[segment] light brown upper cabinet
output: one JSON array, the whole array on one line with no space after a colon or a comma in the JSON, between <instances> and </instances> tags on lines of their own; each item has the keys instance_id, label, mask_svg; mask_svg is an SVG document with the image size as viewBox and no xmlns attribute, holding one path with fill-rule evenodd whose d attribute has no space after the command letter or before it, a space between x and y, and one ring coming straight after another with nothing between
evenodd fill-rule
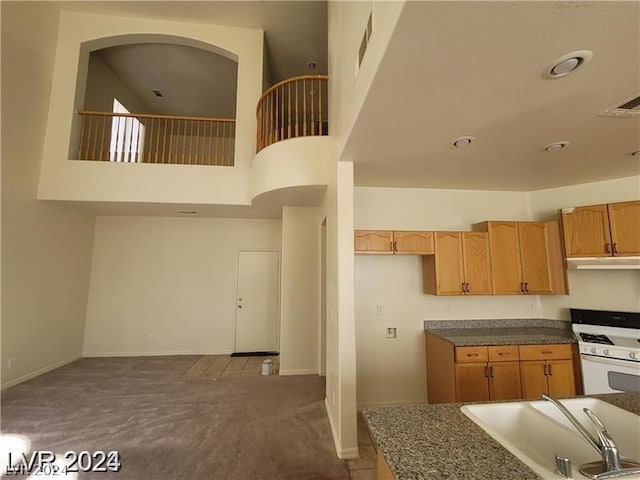
<instances>
[{"instance_id":1,"label":"light brown upper cabinet","mask_svg":"<svg viewBox=\"0 0 640 480\"><path fill-rule=\"evenodd\" d=\"M357 230L355 232L355 252L361 254L409 254L422 255L433 254L434 250L433 243L433 232L411 231L358 230Z\"/></svg>"},{"instance_id":2,"label":"light brown upper cabinet","mask_svg":"<svg viewBox=\"0 0 640 480\"><path fill-rule=\"evenodd\" d=\"M640 255L640 201L632 201L602 205L584 206L560 211L566 256L570 258L575 257L596 257Z\"/></svg>"},{"instance_id":3,"label":"light brown upper cabinet","mask_svg":"<svg viewBox=\"0 0 640 480\"><path fill-rule=\"evenodd\" d=\"M384 254L393 254L393 231L385 231L379 230L375 231L371 230L355 230L355 251L359 253Z\"/></svg>"},{"instance_id":4,"label":"light brown upper cabinet","mask_svg":"<svg viewBox=\"0 0 640 480\"><path fill-rule=\"evenodd\" d=\"M554 291L554 285L564 286L564 282L555 282L552 278L552 273L558 274L558 269L552 269L551 261L552 255L552 248L549 241L548 224L543 222L488 221L473 226L477 229L488 232L493 293L497 295L506 294L539 294L566 293L562 287L559 291Z\"/></svg>"},{"instance_id":5,"label":"light brown upper cabinet","mask_svg":"<svg viewBox=\"0 0 640 480\"><path fill-rule=\"evenodd\" d=\"M491 269L490 265L488 235L482 232L434 232L434 247L435 255L423 256L423 268L424 292L428 294L443 295L460 295L491 294Z\"/></svg>"}]
</instances>

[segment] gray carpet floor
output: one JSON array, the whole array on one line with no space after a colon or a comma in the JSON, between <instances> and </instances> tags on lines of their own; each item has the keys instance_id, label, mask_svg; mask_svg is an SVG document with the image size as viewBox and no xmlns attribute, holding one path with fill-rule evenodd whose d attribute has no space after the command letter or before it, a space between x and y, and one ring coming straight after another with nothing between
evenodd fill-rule
<instances>
[{"instance_id":1,"label":"gray carpet floor","mask_svg":"<svg viewBox=\"0 0 640 480\"><path fill-rule=\"evenodd\" d=\"M120 451L122 466L119 473L80 474L78 478L131 480L162 479L291 480L305 479L348 480L349 474L346 462L337 458L324 405L324 378L316 376L237 376L206 381L197 381L181 377L200 357L195 356L83 359L3 391L1 405L1 432L26 435L32 441L32 450L76 451L115 450Z\"/></svg>"}]
</instances>

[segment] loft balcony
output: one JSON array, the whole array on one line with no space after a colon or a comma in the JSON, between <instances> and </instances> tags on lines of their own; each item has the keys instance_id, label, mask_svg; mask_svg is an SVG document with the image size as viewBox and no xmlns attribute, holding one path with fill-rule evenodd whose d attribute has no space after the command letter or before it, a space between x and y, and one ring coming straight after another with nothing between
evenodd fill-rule
<instances>
[{"instance_id":1,"label":"loft balcony","mask_svg":"<svg viewBox=\"0 0 640 480\"><path fill-rule=\"evenodd\" d=\"M233 166L235 150L235 119L159 115L122 112L99 112L82 110L77 112L81 120L79 140L76 159L107 162L141 163L186 165Z\"/></svg>"}]
</instances>

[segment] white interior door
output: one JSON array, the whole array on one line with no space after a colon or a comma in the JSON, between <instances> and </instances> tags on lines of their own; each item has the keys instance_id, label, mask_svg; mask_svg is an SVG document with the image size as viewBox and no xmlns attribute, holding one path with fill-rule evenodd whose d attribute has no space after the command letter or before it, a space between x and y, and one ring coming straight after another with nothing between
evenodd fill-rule
<instances>
[{"instance_id":1,"label":"white interior door","mask_svg":"<svg viewBox=\"0 0 640 480\"><path fill-rule=\"evenodd\" d=\"M278 351L279 286L279 252L273 251L240 251L238 255L238 269L236 307L236 352L264 352Z\"/></svg>"}]
</instances>

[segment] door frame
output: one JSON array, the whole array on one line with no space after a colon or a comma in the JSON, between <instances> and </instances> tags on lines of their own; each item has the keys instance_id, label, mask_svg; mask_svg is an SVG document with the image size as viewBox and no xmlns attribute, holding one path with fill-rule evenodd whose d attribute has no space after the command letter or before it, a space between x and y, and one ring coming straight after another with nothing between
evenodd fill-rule
<instances>
[{"instance_id":1,"label":"door frame","mask_svg":"<svg viewBox=\"0 0 640 480\"><path fill-rule=\"evenodd\" d=\"M280 353L281 345L281 295L282 273L281 250L277 249L244 248L236 250L235 275L235 288L233 306L235 313L233 331L234 339L233 352L237 352L237 317L238 311L237 304L238 300L239 274L239 266L240 256L242 252L255 253L267 253L272 252L277 254L277 263L278 261L277 274L278 281L277 290L277 339L276 344L277 352Z\"/></svg>"}]
</instances>

